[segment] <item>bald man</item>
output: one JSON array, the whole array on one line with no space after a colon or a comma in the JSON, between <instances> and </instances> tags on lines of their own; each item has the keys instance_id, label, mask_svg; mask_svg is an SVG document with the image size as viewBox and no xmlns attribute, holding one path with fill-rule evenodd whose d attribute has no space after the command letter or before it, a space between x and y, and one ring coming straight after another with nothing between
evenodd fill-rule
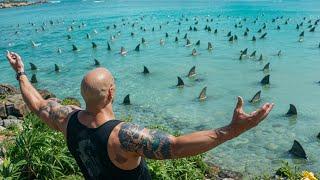
<instances>
[{"instance_id":1,"label":"bald man","mask_svg":"<svg viewBox=\"0 0 320 180\"><path fill-rule=\"evenodd\" d=\"M24 71L24 66L19 54L7 51L7 57L12 67L17 73L16 77L19 82L23 98L30 110L36 114L51 128L64 134L69 149L79 166L83 174L86 179L113 179L117 180L146 179L151 179L144 158L155 159L159 160L181 158L195 155L206 152L223 143L238 136L248 130L258 125L262 120L266 118L274 105L269 103L264 104L261 108L247 115L243 110L243 99L239 97L231 122L225 126L214 130L200 131L176 137L157 130L150 130L135 124L124 122L120 120L116 120L112 107L115 94L115 87L114 80L111 73L107 69L101 68L94 69L85 75L81 83L81 94L86 104L86 108L82 109L74 106L63 106L53 99L44 100L34 87L30 83Z\"/></svg>"}]
</instances>

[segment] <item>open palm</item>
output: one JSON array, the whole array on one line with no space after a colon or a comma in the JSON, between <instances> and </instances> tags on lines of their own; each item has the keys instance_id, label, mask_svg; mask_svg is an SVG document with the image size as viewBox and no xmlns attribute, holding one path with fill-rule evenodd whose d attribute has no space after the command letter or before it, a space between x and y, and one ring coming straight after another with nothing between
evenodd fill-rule
<instances>
[{"instance_id":1,"label":"open palm","mask_svg":"<svg viewBox=\"0 0 320 180\"><path fill-rule=\"evenodd\" d=\"M243 109L243 105L244 103L242 97L238 97L238 101L236 107L234 111L233 118L231 124L230 124L236 132L236 133L241 134L241 133L250 129L254 127L260 123L260 122L266 118L272 109L274 105L273 103L267 103L265 104L260 108L253 112L249 114L245 113Z\"/></svg>"}]
</instances>

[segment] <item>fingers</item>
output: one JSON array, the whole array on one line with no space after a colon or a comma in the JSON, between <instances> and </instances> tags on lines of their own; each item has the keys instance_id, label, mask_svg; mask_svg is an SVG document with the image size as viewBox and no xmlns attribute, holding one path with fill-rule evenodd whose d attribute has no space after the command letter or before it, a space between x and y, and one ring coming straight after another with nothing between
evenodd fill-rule
<instances>
[{"instance_id":1,"label":"fingers","mask_svg":"<svg viewBox=\"0 0 320 180\"><path fill-rule=\"evenodd\" d=\"M256 118L256 120L259 120L260 121L264 119L270 112L274 106L274 104L267 103L265 104L260 108L254 112L253 111L252 116Z\"/></svg>"},{"instance_id":2,"label":"fingers","mask_svg":"<svg viewBox=\"0 0 320 180\"><path fill-rule=\"evenodd\" d=\"M7 50L7 55L6 55L8 60L9 60L10 63L13 63L12 53L11 52Z\"/></svg>"},{"instance_id":3,"label":"fingers","mask_svg":"<svg viewBox=\"0 0 320 180\"><path fill-rule=\"evenodd\" d=\"M238 101L236 106L236 110L242 110L244 102L243 103L243 98L239 96L238 97Z\"/></svg>"}]
</instances>

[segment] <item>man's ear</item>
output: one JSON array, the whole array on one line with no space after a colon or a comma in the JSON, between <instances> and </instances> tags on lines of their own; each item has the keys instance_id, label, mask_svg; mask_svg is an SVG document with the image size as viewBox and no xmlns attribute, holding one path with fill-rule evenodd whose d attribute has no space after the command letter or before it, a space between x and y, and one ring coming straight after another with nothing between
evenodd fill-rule
<instances>
[{"instance_id":1,"label":"man's ear","mask_svg":"<svg viewBox=\"0 0 320 180\"><path fill-rule=\"evenodd\" d=\"M109 101L113 101L115 94L115 89L114 85L111 85L111 86L108 91L108 99Z\"/></svg>"}]
</instances>

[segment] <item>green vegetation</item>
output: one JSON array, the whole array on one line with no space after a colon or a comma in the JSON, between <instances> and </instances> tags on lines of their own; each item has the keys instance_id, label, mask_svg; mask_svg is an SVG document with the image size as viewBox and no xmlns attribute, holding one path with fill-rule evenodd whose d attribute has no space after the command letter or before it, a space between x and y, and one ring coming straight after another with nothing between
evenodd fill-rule
<instances>
[{"instance_id":1,"label":"green vegetation","mask_svg":"<svg viewBox=\"0 0 320 180\"><path fill-rule=\"evenodd\" d=\"M71 179L83 179L79 169L74 159L69 152L62 134L51 130L44 124L33 114L29 114L25 119L23 125L23 130L17 127L10 127L10 129L4 130L1 134L9 136L9 138L0 144L0 156L4 157L4 161L0 168L0 179ZM147 160L150 171L153 179L158 180L176 179L180 180L185 179L191 180L200 179L205 179L205 177L215 177L210 167L203 160L204 155L200 155L194 157L172 160L159 161L153 160ZM301 179L302 175L300 170L286 163L276 171L276 175L289 179ZM274 179L274 174L254 178L257 179ZM156 128L168 132L168 129L160 126L154 126L148 128ZM131 117L125 119L131 121ZM178 135L178 133L174 133L173 134Z\"/></svg>"},{"instance_id":2,"label":"green vegetation","mask_svg":"<svg viewBox=\"0 0 320 180\"><path fill-rule=\"evenodd\" d=\"M66 97L68 98L63 99L61 103L63 105L72 105L76 106L81 107L81 105L80 101L75 98L70 97Z\"/></svg>"}]
</instances>

